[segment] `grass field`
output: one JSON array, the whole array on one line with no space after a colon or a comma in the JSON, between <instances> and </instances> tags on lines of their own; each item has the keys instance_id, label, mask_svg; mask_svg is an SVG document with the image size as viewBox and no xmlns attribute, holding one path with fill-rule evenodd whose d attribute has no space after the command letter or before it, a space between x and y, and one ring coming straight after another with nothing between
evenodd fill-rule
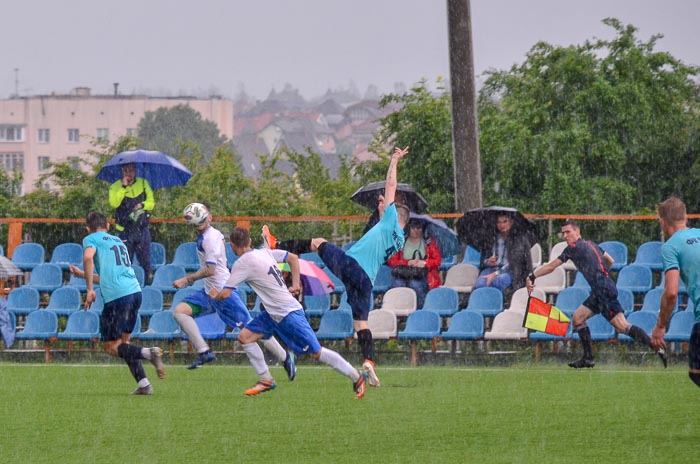
<instances>
[{"instance_id":1,"label":"grass field","mask_svg":"<svg viewBox=\"0 0 700 464\"><path fill-rule=\"evenodd\" d=\"M311 463L401 462L440 463L603 463L612 462L657 463L694 462L700 451L700 390L687 379L687 369L677 366L664 370L660 368L603 367L579 372L563 367L479 368L381 368L382 388L369 390L364 400L355 400L348 380L326 367L301 365L295 382L288 382L281 367L272 369L279 382L276 390L251 399L241 393L256 380L250 366L210 366L191 372L181 365L169 367L167 379L157 380L150 365L146 367L157 393L151 397L129 397L134 384L125 365L50 365L1 363L0 372L3 410L0 452L5 462L116 463L207 463L230 462Z\"/></svg>"}]
</instances>

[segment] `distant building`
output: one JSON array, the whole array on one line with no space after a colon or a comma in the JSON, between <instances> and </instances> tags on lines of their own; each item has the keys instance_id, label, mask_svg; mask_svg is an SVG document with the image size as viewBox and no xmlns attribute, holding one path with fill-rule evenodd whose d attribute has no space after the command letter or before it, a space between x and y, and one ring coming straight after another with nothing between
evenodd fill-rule
<instances>
[{"instance_id":1,"label":"distant building","mask_svg":"<svg viewBox=\"0 0 700 464\"><path fill-rule=\"evenodd\" d=\"M234 117L233 102L227 99L217 98L204 99L192 97L150 97L142 95L120 95L115 90L115 95L91 95L90 88L80 87L66 95L40 95L0 100L0 165L10 174L16 170L22 173L24 179L19 194L28 193L35 189L35 185L40 175L46 173L49 163L83 158L92 147L92 142L99 139L113 141L124 135L137 136L137 126L146 113L162 107L168 108L184 104L199 112L203 119L214 122L222 135L231 140L234 135ZM50 184L41 187L51 189Z\"/></svg>"}]
</instances>

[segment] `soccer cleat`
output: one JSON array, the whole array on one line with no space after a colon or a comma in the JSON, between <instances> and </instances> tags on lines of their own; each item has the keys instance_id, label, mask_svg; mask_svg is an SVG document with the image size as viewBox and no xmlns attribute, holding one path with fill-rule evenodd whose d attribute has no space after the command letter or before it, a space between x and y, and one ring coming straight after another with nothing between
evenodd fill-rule
<instances>
[{"instance_id":1,"label":"soccer cleat","mask_svg":"<svg viewBox=\"0 0 700 464\"><path fill-rule=\"evenodd\" d=\"M254 386L244 392L248 396L252 396L272 390L276 388L276 384L274 380L270 381L259 380Z\"/></svg>"},{"instance_id":2,"label":"soccer cleat","mask_svg":"<svg viewBox=\"0 0 700 464\"><path fill-rule=\"evenodd\" d=\"M368 382L370 386L375 387L380 387L380 382L376 374L374 367L374 362L370 360L365 360L362 365L363 370L368 374Z\"/></svg>"},{"instance_id":3,"label":"soccer cleat","mask_svg":"<svg viewBox=\"0 0 700 464\"><path fill-rule=\"evenodd\" d=\"M272 249L276 248L277 241L276 237L271 234L267 225L262 225L262 234L263 244L265 248Z\"/></svg>"},{"instance_id":4,"label":"soccer cleat","mask_svg":"<svg viewBox=\"0 0 700 464\"><path fill-rule=\"evenodd\" d=\"M214 353L208 350L208 351L199 354L197 358L187 369L195 369L200 367L207 363L212 362L216 357Z\"/></svg>"},{"instance_id":5,"label":"soccer cleat","mask_svg":"<svg viewBox=\"0 0 700 464\"><path fill-rule=\"evenodd\" d=\"M573 368L577 369L584 368L591 368L595 366L595 361L592 359L586 358L582 358L578 360L570 363L568 365Z\"/></svg>"},{"instance_id":6,"label":"soccer cleat","mask_svg":"<svg viewBox=\"0 0 700 464\"><path fill-rule=\"evenodd\" d=\"M133 395L153 395L153 388L150 384L144 387L140 387L135 390L130 394Z\"/></svg>"},{"instance_id":7,"label":"soccer cleat","mask_svg":"<svg viewBox=\"0 0 700 464\"><path fill-rule=\"evenodd\" d=\"M661 348L656 352L661 359L663 363L664 368L667 368L668 362L668 357L667 353L665 349Z\"/></svg>"},{"instance_id":8,"label":"soccer cleat","mask_svg":"<svg viewBox=\"0 0 700 464\"><path fill-rule=\"evenodd\" d=\"M368 373L363 370L358 370L359 377L358 381L353 383L353 391L354 389L356 399L359 399L363 398L366 392L366 386L368 379Z\"/></svg>"},{"instance_id":9,"label":"soccer cleat","mask_svg":"<svg viewBox=\"0 0 700 464\"><path fill-rule=\"evenodd\" d=\"M287 355L283 365L286 372L289 380L292 381L294 380L296 375L296 371L295 356L293 352L287 350Z\"/></svg>"},{"instance_id":10,"label":"soccer cleat","mask_svg":"<svg viewBox=\"0 0 700 464\"><path fill-rule=\"evenodd\" d=\"M159 379L164 379L166 375L165 368L162 359L163 352L161 348L157 347L151 347L150 349L151 357L150 361L155 368Z\"/></svg>"}]
</instances>

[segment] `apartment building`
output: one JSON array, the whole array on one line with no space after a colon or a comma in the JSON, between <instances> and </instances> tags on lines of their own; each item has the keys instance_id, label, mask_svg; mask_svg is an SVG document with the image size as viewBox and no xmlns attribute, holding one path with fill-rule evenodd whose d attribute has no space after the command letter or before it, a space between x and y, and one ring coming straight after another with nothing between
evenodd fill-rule
<instances>
[{"instance_id":1,"label":"apartment building","mask_svg":"<svg viewBox=\"0 0 700 464\"><path fill-rule=\"evenodd\" d=\"M50 162L77 160L85 156L95 140L102 139L113 141L124 135L136 135L138 123L147 112L163 107L167 108L183 104L187 105L200 113L202 118L214 122L223 136L232 139L234 132L233 102L227 99L215 98L204 99L192 97L151 97L140 95L119 95L115 84L114 95L92 95L89 88L80 87L65 95L43 95L0 99L0 166L10 174L17 171L22 173L23 179L20 194L28 193L35 189L35 184L41 174L46 173ZM49 184L42 188L52 188Z\"/></svg>"}]
</instances>

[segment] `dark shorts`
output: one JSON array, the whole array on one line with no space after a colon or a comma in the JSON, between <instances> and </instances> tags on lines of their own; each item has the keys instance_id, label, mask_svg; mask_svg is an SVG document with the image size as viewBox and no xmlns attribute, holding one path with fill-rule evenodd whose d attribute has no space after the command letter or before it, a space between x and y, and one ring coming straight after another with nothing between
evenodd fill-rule
<instances>
[{"instance_id":1,"label":"dark shorts","mask_svg":"<svg viewBox=\"0 0 700 464\"><path fill-rule=\"evenodd\" d=\"M370 310L372 306L372 283L366 273L353 257L347 256L342 248L326 241L319 249L319 254L327 267L334 274L342 281L346 288L348 303L351 307L354 320L367 321Z\"/></svg>"},{"instance_id":2,"label":"dark shorts","mask_svg":"<svg viewBox=\"0 0 700 464\"><path fill-rule=\"evenodd\" d=\"M601 314L609 321L613 319L618 313L625 313L617 297L617 290L613 289L593 290L589 296L582 304L588 308L593 312L597 314Z\"/></svg>"},{"instance_id":3,"label":"dark shorts","mask_svg":"<svg viewBox=\"0 0 700 464\"><path fill-rule=\"evenodd\" d=\"M700 323L695 323L692 329L689 341L688 357L689 363L689 369L700 370Z\"/></svg>"},{"instance_id":4,"label":"dark shorts","mask_svg":"<svg viewBox=\"0 0 700 464\"><path fill-rule=\"evenodd\" d=\"M130 333L133 331L138 314L138 310L141 305L142 297L141 291L111 301L104 304L104 308L101 315L100 324L101 338L104 342L119 340L124 333Z\"/></svg>"}]
</instances>

